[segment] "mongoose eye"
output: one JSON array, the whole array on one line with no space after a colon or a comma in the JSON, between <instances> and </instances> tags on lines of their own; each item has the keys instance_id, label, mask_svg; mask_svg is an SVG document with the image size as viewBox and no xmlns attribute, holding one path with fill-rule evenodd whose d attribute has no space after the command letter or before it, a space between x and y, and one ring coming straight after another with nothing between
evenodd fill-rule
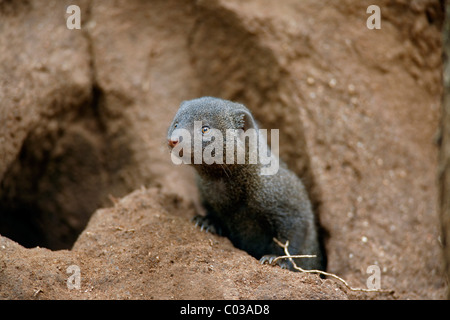
<instances>
[{"instance_id":1,"label":"mongoose eye","mask_svg":"<svg viewBox=\"0 0 450 320\"><path fill-rule=\"evenodd\" d=\"M174 128L177 128L178 127L178 123L177 122L174 126Z\"/></svg>"},{"instance_id":2,"label":"mongoose eye","mask_svg":"<svg viewBox=\"0 0 450 320\"><path fill-rule=\"evenodd\" d=\"M204 135L209 133L210 129L210 127L208 126L203 126L202 129L202 134Z\"/></svg>"}]
</instances>

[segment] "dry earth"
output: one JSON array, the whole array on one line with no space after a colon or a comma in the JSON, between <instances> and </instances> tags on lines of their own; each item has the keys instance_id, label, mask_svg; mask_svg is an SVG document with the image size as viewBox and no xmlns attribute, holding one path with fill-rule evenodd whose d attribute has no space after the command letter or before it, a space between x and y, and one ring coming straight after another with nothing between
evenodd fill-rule
<instances>
[{"instance_id":1,"label":"dry earth","mask_svg":"<svg viewBox=\"0 0 450 320\"><path fill-rule=\"evenodd\" d=\"M440 1L302 1L236 0L74 1L2 0L0 8L0 299L405 299L444 299L447 286L442 270L443 262L439 239L436 174L438 149L433 140L437 130L441 95L441 30L444 14ZM172 165L165 143L166 130L181 101L207 95L243 102L251 109L263 128L280 128L280 155L293 170L304 179L324 229L329 271L347 279L353 287L366 287L367 266L380 266L382 288L395 290L393 294L353 293L333 280L259 265L255 259L235 248L226 239L200 232L189 223L196 201L191 168ZM65 10L70 3L81 7L82 30L67 30ZM366 25L368 5L379 4L382 14L381 30L369 30ZM67 289L68 266L78 265L81 273L81 289Z\"/></svg>"}]
</instances>

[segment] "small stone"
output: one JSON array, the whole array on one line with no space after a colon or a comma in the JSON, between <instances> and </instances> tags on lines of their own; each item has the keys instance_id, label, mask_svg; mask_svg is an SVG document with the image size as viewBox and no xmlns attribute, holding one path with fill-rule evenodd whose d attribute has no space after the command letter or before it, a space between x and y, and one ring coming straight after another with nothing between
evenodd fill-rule
<instances>
[{"instance_id":1,"label":"small stone","mask_svg":"<svg viewBox=\"0 0 450 320\"><path fill-rule=\"evenodd\" d=\"M314 78L310 77L307 78L307 82L309 85L313 85L315 82Z\"/></svg>"},{"instance_id":2,"label":"small stone","mask_svg":"<svg viewBox=\"0 0 450 320\"><path fill-rule=\"evenodd\" d=\"M328 83L331 88L334 88L335 87L337 83L336 79L332 78L329 82L330 83Z\"/></svg>"},{"instance_id":3,"label":"small stone","mask_svg":"<svg viewBox=\"0 0 450 320\"><path fill-rule=\"evenodd\" d=\"M355 86L353 84L349 84L348 87L348 91L350 94L354 94L355 92Z\"/></svg>"}]
</instances>

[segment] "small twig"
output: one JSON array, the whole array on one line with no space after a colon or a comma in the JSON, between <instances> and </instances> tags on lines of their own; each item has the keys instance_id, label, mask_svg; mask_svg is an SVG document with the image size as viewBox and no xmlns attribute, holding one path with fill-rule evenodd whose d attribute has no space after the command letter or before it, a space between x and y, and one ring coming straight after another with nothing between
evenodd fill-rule
<instances>
[{"instance_id":1,"label":"small twig","mask_svg":"<svg viewBox=\"0 0 450 320\"><path fill-rule=\"evenodd\" d=\"M122 231L126 233L131 233L135 232L135 229L126 229L120 226L115 226L117 227L112 227L113 230L118 231Z\"/></svg>"},{"instance_id":2,"label":"small twig","mask_svg":"<svg viewBox=\"0 0 450 320\"><path fill-rule=\"evenodd\" d=\"M272 264L273 264L277 261L282 259L297 258L313 258L318 257L315 255L287 255L283 256L279 256L274 259L273 258Z\"/></svg>"},{"instance_id":3,"label":"small twig","mask_svg":"<svg viewBox=\"0 0 450 320\"><path fill-rule=\"evenodd\" d=\"M393 293L393 290L373 289L355 288L351 287L345 280L334 274L319 270L306 270L301 268L297 266L293 259L294 258L310 258L316 256L306 255L302 255L294 256L290 255L289 250L288 252L289 241L286 241L286 244L281 243L277 238L273 238L274 242L278 245L283 248L286 255L284 256L277 257L273 262L279 259L288 259L293 265L296 270L306 273L313 273L320 274L331 277L340 281L350 290L353 291L372 292Z\"/></svg>"},{"instance_id":4,"label":"small twig","mask_svg":"<svg viewBox=\"0 0 450 320\"><path fill-rule=\"evenodd\" d=\"M115 205L119 203L120 199L117 198L110 194L108 194L108 197L113 204Z\"/></svg>"},{"instance_id":5,"label":"small twig","mask_svg":"<svg viewBox=\"0 0 450 320\"><path fill-rule=\"evenodd\" d=\"M33 297L35 297L40 293L44 291L40 288L39 288L36 290L35 291L33 295Z\"/></svg>"}]
</instances>

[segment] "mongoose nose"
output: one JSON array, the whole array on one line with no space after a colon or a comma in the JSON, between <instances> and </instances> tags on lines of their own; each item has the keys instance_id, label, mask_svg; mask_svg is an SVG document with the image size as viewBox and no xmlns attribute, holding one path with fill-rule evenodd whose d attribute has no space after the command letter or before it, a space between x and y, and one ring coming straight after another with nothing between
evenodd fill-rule
<instances>
[{"instance_id":1,"label":"mongoose nose","mask_svg":"<svg viewBox=\"0 0 450 320\"><path fill-rule=\"evenodd\" d=\"M177 139L171 139L171 137L168 141L168 145L173 148L174 147L178 144L179 140Z\"/></svg>"}]
</instances>

